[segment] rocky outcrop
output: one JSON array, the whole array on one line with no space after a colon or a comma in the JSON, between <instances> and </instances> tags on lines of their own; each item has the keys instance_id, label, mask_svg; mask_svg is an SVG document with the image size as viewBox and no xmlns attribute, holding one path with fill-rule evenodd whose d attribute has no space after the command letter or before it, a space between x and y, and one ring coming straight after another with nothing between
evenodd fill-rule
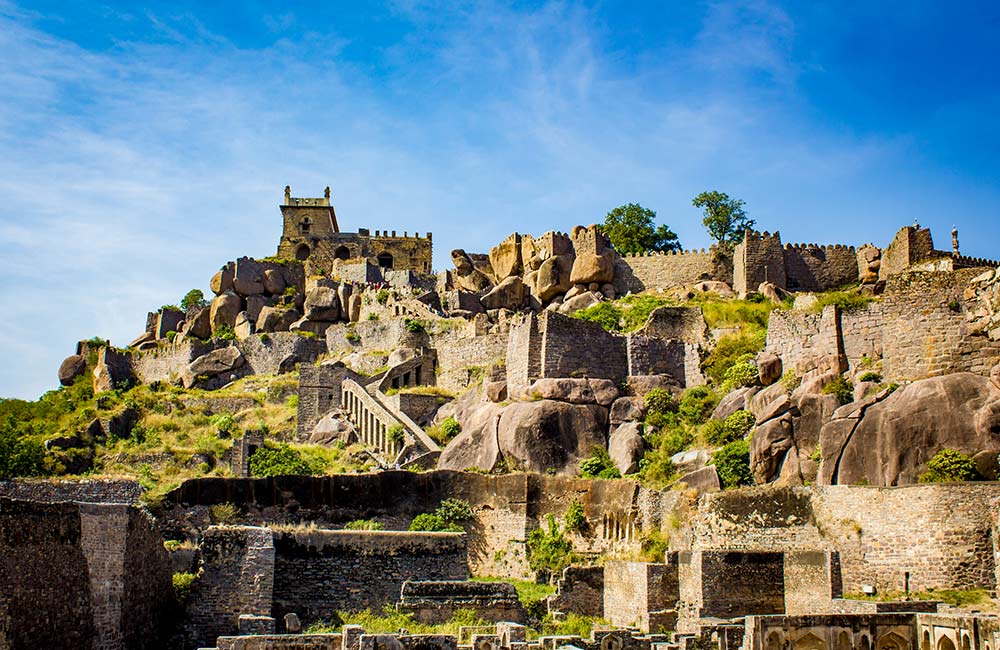
<instances>
[{"instance_id":1,"label":"rocky outcrop","mask_svg":"<svg viewBox=\"0 0 1000 650\"><path fill-rule=\"evenodd\" d=\"M235 346L229 346L214 350L197 358L189 365L188 370L191 375L212 377L226 372L230 372L240 367L244 362L244 357L241 351Z\"/></svg>"},{"instance_id":2,"label":"rocky outcrop","mask_svg":"<svg viewBox=\"0 0 1000 650\"><path fill-rule=\"evenodd\" d=\"M638 472L639 468L639 462L642 458L645 450L645 442L642 436L642 425L636 422L629 422L620 425L610 435L608 445L608 452L611 459L622 475Z\"/></svg>"},{"instance_id":3,"label":"rocky outcrop","mask_svg":"<svg viewBox=\"0 0 1000 650\"><path fill-rule=\"evenodd\" d=\"M520 277L512 276L505 279L481 298L481 303L487 310L502 309L519 310L525 305L525 287Z\"/></svg>"},{"instance_id":4,"label":"rocky outcrop","mask_svg":"<svg viewBox=\"0 0 1000 650\"><path fill-rule=\"evenodd\" d=\"M489 290L494 284L487 275L476 267L471 257L462 249L451 250L451 258L455 268L454 276L458 288L473 292L480 292Z\"/></svg>"},{"instance_id":5,"label":"rocky outcrop","mask_svg":"<svg viewBox=\"0 0 1000 650\"><path fill-rule=\"evenodd\" d=\"M340 302L337 290L331 287L318 286L307 291L304 306L306 319L313 321L319 321L334 322L339 320L341 315Z\"/></svg>"},{"instance_id":6,"label":"rocky outcrop","mask_svg":"<svg viewBox=\"0 0 1000 650\"><path fill-rule=\"evenodd\" d=\"M550 301L557 296L564 294L572 287L571 274L574 258L570 255L557 255L542 261L535 277L536 295L544 302Z\"/></svg>"},{"instance_id":7,"label":"rocky outcrop","mask_svg":"<svg viewBox=\"0 0 1000 650\"><path fill-rule=\"evenodd\" d=\"M234 327L237 316L242 309L242 302L240 298L236 293L230 292L226 292L219 295L212 301L210 311L210 320L212 333L218 332L220 328L227 327Z\"/></svg>"},{"instance_id":8,"label":"rocky outcrop","mask_svg":"<svg viewBox=\"0 0 1000 650\"><path fill-rule=\"evenodd\" d=\"M552 400L516 403L505 408L500 417L497 434L498 447L509 467L543 473L554 471L559 474L576 475L580 461L590 456L592 446L606 446L605 433L607 429L607 410L597 405L578 405Z\"/></svg>"},{"instance_id":9,"label":"rocky outcrop","mask_svg":"<svg viewBox=\"0 0 1000 650\"><path fill-rule=\"evenodd\" d=\"M981 474L996 477L997 457L1000 452L1000 391L988 378L969 373L956 373L913 382L891 393L886 390L838 409L822 430L820 437L822 460L819 478L821 484L867 484L885 486L915 483L926 469L927 462L940 450L950 448L974 457Z\"/></svg>"},{"instance_id":10,"label":"rocky outcrop","mask_svg":"<svg viewBox=\"0 0 1000 650\"><path fill-rule=\"evenodd\" d=\"M85 373L87 368L86 359L81 355L71 355L64 360L61 364L58 371L58 377L59 381L62 386L70 386L79 377Z\"/></svg>"},{"instance_id":11,"label":"rocky outcrop","mask_svg":"<svg viewBox=\"0 0 1000 650\"><path fill-rule=\"evenodd\" d=\"M493 247L489 253L489 259L497 280L502 282L506 278L520 275L523 269L521 250L521 236L517 233L513 233L498 245Z\"/></svg>"},{"instance_id":12,"label":"rocky outcrop","mask_svg":"<svg viewBox=\"0 0 1000 650\"><path fill-rule=\"evenodd\" d=\"M535 398L555 400L576 404L597 404L608 407L618 398L619 392L615 383L609 380L582 378L543 378L536 381L526 390L526 394Z\"/></svg>"}]
</instances>

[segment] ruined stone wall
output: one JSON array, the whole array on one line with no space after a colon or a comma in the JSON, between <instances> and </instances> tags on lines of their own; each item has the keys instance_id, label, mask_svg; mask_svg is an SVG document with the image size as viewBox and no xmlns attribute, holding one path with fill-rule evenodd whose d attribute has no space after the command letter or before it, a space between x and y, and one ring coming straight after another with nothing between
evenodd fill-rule
<instances>
[{"instance_id":1,"label":"ruined stone wall","mask_svg":"<svg viewBox=\"0 0 1000 650\"><path fill-rule=\"evenodd\" d=\"M607 332L595 323L573 318L547 310L538 317L541 336L541 377L584 377L610 379L618 382L628 375L628 371L625 339Z\"/></svg>"},{"instance_id":2,"label":"ruined stone wall","mask_svg":"<svg viewBox=\"0 0 1000 650\"><path fill-rule=\"evenodd\" d=\"M834 289L850 284L856 284L859 280L859 273L856 248L842 245L788 244L784 250L784 259L787 288L791 290L824 291Z\"/></svg>"},{"instance_id":3,"label":"ruined stone wall","mask_svg":"<svg viewBox=\"0 0 1000 650\"><path fill-rule=\"evenodd\" d=\"M747 618L745 625L745 640L742 647L748 650L778 650L784 648L794 648L798 650L825 648L844 650L861 650L871 648L904 648L915 649L919 647L914 613L873 613L869 614L824 614L793 616L755 616Z\"/></svg>"},{"instance_id":4,"label":"ruined stone wall","mask_svg":"<svg viewBox=\"0 0 1000 650\"><path fill-rule=\"evenodd\" d=\"M369 241L369 255L373 262L377 262L377 255L388 254L392 256L392 268L398 270L411 270L423 273L430 273L432 269L432 236L428 232L426 237L422 238L416 232L412 237L404 231L403 236L397 236L395 231L387 235L376 232L376 236L371 237Z\"/></svg>"},{"instance_id":5,"label":"ruined stone wall","mask_svg":"<svg viewBox=\"0 0 1000 650\"><path fill-rule=\"evenodd\" d=\"M126 504L48 503L0 499L0 630L11 647L98 647L113 650L159 648L166 637L166 625L173 597L170 566L158 527L147 511Z\"/></svg>"},{"instance_id":6,"label":"ruined stone wall","mask_svg":"<svg viewBox=\"0 0 1000 650\"><path fill-rule=\"evenodd\" d=\"M527 314L512 323L509 332L509 340L506 355L506 367L508 387L508 393L512 395L519 394L536 379L542 377L541 352L541 335L539 331L538 317L533 314Z\"/></svg>"},{"instance_id":7,"label":"ruined stone wall","mask_svg":"<svg viewBox=\"0 0 1000 650\"><path fill-rule=\"evenodd\" d=\"M725 264L720 265L715 259L714 249L677 252L628 255L616 259L615 270L616 279L620 277L630 292L637 293L643 291L665 291L704 280L716 280L729 283L732 279L731 275L724 272Z\"/></svg>"},{"instance_id":8,"label":"ruined stone wall","mask_svg":"<svg viewBox=\"0 0 1000 650\"><path fill-rule=\"evenodd\" d=\"M74 501L92 503L116 503L137 504L144 490L137 481L125 479L63 479L59 480L37 479L15 479L0 481L0 497L39 502L59 502Z\"/></svg>"},{"instance_id":9,"label":"ruined stone wall","mask_svg":"<svg viewBox=\"0 0 1000 650\"><path fill-rule=\"evenodd\" d=\"M508 345L508 331L504 327L494 331L478 333L474 324L469 324L462 327L453 328L440 334L434 333L431 338L431 345L436 350L440 372L437 384L446 390L461 391L465 389L481 369L491 366L505 364Z\"/></svg>"},{"instance_id":10,"label":"ruined stone wall","mask_svg":"<svg viewBox=\"0 0 1000 650\"><path fill-rule=\"evenodd\" d=\"M701 606L700 613L702 617L729 618L751 614L784 614L784 558L782 553L766 552L697 551L701 564Z\"/></svg>"},{"instance_id":11,"label":"ruined stone wall","mask_svg":"<svg viewBox=\"0 0 1000 650\"><path fill-rule=\"evenodd\" d=\"M0 499L0 640L9 648L89 648L94 646L95 632L91 603L88 563L81 545L81 525L78 507L71 503L46 504Z\"/></svg>"},{"instance_id":12,"label":"ruined stone wall","mask_svg":"<svg viewBox=\"0 0 1000 650\"><path fill-rule=\"evenodd\" d=\"M317 422L328 412L341 407L341 385L344 378L350 374L344 366L303 364L299 369L299 379L297 417L297 437L300 441L308 439Z\"/></svg>"},{"instance_id":13,"label":"ruined stone wall","mask_svg":"<svg viewBox=\"0 0 1000 650\"><path fill-rule=\"evenodd\" d=\"M910 571L912 590L996 588L993 534L1000 485L993 483L919 485L889 488L854 486L833 486L798 488L755 488L704 495L690 525L689 536L675 535L678 542L694 549L730 549L754 551L838 551L845 593L860 593L864 584L876 585L880 591L903 590L904 572Z\"/></svg>"},{"instance_id":14,"label":"ruined stone wall","mask_svg":"<svg viewBox=\"0 0 1000 650\"><path fill-rule=\"evenodd\" d=\"M563 572L558 582L557 592L550 597L548 604L548 612L573 613L582 616L589 616L597 618L605 618L604 611L604 566L568 566Z\"/></svg>"},{"instance_id":15,"label":"ruined stone wall","mask_svg":"<svg viewBox=\"0 0 1000 650\"><path fill-rule=\"evenodd\" d=\"M703 385L706 381L700 367L701 356L697 345L678 340L667 340L646 337L640 334L629 334L626 338L628 376L643 375L664 374L674 378L679 386L684 387Z\"/></svg>"},{"instance_id":16,"label":"ruined stone wall","mask_svg":"<svg viewBox=\"0 0 1000 650\"><path fill-rule=\"evenodd\" d=\"M1000 361L1000 345L985 335L971 332L965 317L966 304L963 294L971 279L980 274L983 269L965 269L948 273L904 273L892 276L887 283L884 301L883 358L883 374L888 379L913 379L962 371L985 375L993 365Z\"/></svg>"},{"instance_id":17,"label":"ruined stone wall","mask_svg":"<svg viewBox=\"0 0 1000 650\"><path fill-rule=\"evenodd\" d=\"M612 625L634 627L647 631L658 632L661 625L668 623L666 612L670 611L669 617L672 621L676 605L680 597L677 554L668 554L663 563L607 561L604 568L604 616Z\"/></svg>"},{"instance_id":18,"label":"ruined stone wall","mask_svg":"<svg viewBox=\"0 0 1000 650\"><path fill-rule=\"evenodd\" d=\"M223 635L236 635L239 631L238 619L241 614L270 616L274 579L274 548L271 530L266 528L235 526L209 528L202 533L200 552L200 572L192 587L186 611L185 636L190 647L205 647L214 644L217 637Z\"/></svg>"},{"instance_id":19,"label":"ruined stone wall","mask_svg":"<svg viewBox=\"0 0 1000 650\"><path fill-rule=\"evenodd\" d=\"M902 272L912 264L926 259L933 254L933 244L930 229L907 226L900 229L888 247L882 251L879 273L880 279L885 280L892 275Z\"/></svg>"},{"instance_id":20,"label":"ruined stone wall","mask_svg":"<svg viewBox=\"0 0 1000 650\"><path fill-rule=\"evenodd\" d=\"M836 552L812 551L789 551L784 554L784 612L791 615L827 612L831 610L831 600L842 596L842 579L840 571L839 556Z\"/></svg>"},{"instance_id":21,"label":"ruined stone wall","mask_svg":"<svg viewBox=\"0 0 1000 650\"><path fill-rule=\"evenodd\" d=\"M330 619L336 611L381 610L384 606L398 602L403 583L407 580L463 580L469 577L465 534L453 533L359 531L281 531L275 533L274 543L275 553L273 603L273 616L279 620L287 613L297 613L304 624Z\"/></svg>"},{"instance_id":22,"label":"ruined stone wall","mask_svg":"<svg viewBox=\"0 0 1000 650\"><path fill-rule=\"evenodd\" d=\"M776 354L781 358L785 370L793 369L800 375L818 358L836 355L840 347L839 340L839 319L836 306L827 306L822 314L807 312L790 311L777 309L770 312L765 350Z\"/></svg>"},{"instance_id":23,"label":"ruined stone wall","mask_svg":"<svg viewBox=\"0 0 1000 650\"><path fill-rule=\"evenodd\" d=\"M841 347L851 369L856 368L863 358L874 360L882 358L886 323L882 302L873 302L862 308L839 312L840 335L842 340Z\"/></svg>"},{"instance_id":24,"label":"ruined stone wall","mask_svg":"<svg viewBox=\"0 0 1000 650\"><path fill-rule=\"evenodd\" d=\"M209 341L205 342L180 339L174 343L167 343L155 348L134 353L132 357L132 367L134 375L143 383L151 383L155 381L173 381L183 375L192 361L201 356L218 348L227 346L229 342Z\"/></svg>"},{"instance_id":25,"label":"ruined stone wall","mask_svg":"<svg viewBox=\"0 0 1000 650\"><path fill-rule=\"evenodd\" d=\"M248 369L254 374L276 374L297 363L310 364L327 351L326 342L322 339L305 337L293 332L275 332L267 335L266 342L256 335L234 342L244 355Z\"/></svg>"},{"instance_id":26,"label":"ruined stone wall","mask_svg":"<svg viewBox=\"0 0 1000 650\"><path fill-rule=\"evenodd\" d=\"M747 231L742 242L736 246L733 259L733 289L740 295L755 291L762 282L767 281L783 289L787 287L784 259L784 250L781 243L780 234L776 231L773 235L767 232L761 233Z\"/></svg>"}]
</instances>

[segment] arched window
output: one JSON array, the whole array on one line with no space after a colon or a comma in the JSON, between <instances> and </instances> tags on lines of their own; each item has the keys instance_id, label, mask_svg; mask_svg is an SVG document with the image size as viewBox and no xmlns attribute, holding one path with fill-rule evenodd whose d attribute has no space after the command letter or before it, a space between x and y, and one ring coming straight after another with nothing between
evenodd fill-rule
<instances>
[{"instance_id":1,"label":"arched window","mask_svg":"<svg viewBox=\"0 0 1000 650\"><path fill-rule=\"evenodd\" d=\"M337 259L346 260L350 258L350 252L347 246L340 246L335 250L334 254L334 258Z\"/></svg>"},{"instance_id":2,"label":"arched window","mask_svg":"<svg viewBox=\"0 0 1000 650\"><path fill-rule=\"evenodd\" d=\"M309 256L311 251L307 244L301 244L297 247L295 255L297 260L302 261L306 260Z\"/></svg>"},{"instance_id":3,"label":"arched window","mask_svg":"<svg viewBox=\"0 0 1000 650\"><path fill-rule=\"evenodd\" d=\"M393 269L393 258L391 254L387 252L383 252L377 256L378 266L382 268L389 269Z\"/></svg>"},{"instance_id":4,"label":"arched window","mask_svg":"<svg viewBox=\"0 0 1000 650\"><path fill-rule=\"evenodd\" d=\"M956 650L954 642L946 636L942 636L937 645L937 650Z\"/></svg>"}]
</instances>

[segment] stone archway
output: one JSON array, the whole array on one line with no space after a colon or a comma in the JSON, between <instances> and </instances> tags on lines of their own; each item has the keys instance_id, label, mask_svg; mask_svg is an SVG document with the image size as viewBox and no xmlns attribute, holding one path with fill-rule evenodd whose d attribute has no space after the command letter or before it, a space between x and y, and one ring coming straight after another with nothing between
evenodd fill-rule
<instances>
[{"instance_id":1,"label":"stone archway","mask_svg":"<svg viewBox=\"0 0 1000 650\"><path fill-rule=\"evenodd\" d=\"M350 258L350 249L346 246L342 245L334 251L334 259L346 260Z\"/></svg>"},{"instance_id":2,"label":"stone archway","mask_svg":"<svg viewBox=\"0 0 1000 650\"><path fill-rule=\"evenodd\" d=\"M772 631L767 637L765 645L765 650L782 650L782 641L781 634L777 631Z\"/></svg>"},{"instance_id":3,"label":"stone archway","mask_svg":"<svg viewBox=\"0 0 1000 650\"><path fill-rule=\"evenodd\" d=\"M889 632L880 638L877 645L877 650L909 650L909 645L904 637L894 632Z\"/></svg>"},{"instance_id":4,"label":"stone archway","mask_svg":"<svg viewBox=\"0 0 1000 650\"><path fill-rule=\"evenodd\" d=\"M841 631L838 638L837 650L853 650L853 648L849 634L845 631Z\"/></svg>"},{"instance_id":5,"label":"stone archway","mask_svg":"<svg viewBox=\"0 0 1000 650\"><path fill-rule=\"evenodd\" d=\"M383 252L377 256L377 260L379 268L389 269L393 269L393 256L387 252Z\"/></svg>"},{"instance_id":6,"label":"stone archway","mask_svg":"<svg viewBox=\"0 0 1000 650\"><path fill-rule=\"evenodd\" d=\"M937 643L937 650L956 650L955 644L950 638L946 636L942 636Z\"/></svg>"},{"instance_id":7,"label":"stone archway","mask_svg":"<svg viewBox=\"0 0 1000 650\"><path fill-rule=\"evenodd\" d=\"M810 632L796 640L793 645L793 650L829 650L829 649L826 643L816 635Z\"/></svg>"},{"instance_id":8,"label":"stone archway","mask_svg":"<svg viewBox=\"0 0 1000 650\"><path fill-rule=\"evenodd\" d=\"M922 638L920 646L920 650L932 650L931 636L929 631L925 630Z\"/></svg>"},{"instance_id":9,"label":"stone archway","mask_svg":"<svg viewBox=\"0 0 1000 650\"><path fill-rule=\"evenodd\" d=\"M300 261L304 261L310 256L311 250L308 245L303 243L299 245L296 249L295 254L296 259Z\"/></svg>"}]
</instances>

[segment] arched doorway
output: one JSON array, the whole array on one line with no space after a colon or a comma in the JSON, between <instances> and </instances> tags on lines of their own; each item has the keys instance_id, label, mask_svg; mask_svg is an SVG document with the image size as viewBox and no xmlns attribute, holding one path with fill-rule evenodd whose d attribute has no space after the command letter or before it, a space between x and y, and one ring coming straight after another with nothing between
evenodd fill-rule
<instances>
[{"instance_id":1,"label":"arched doorway","mask_svg":"<svg viewBox=\"0 0 1000 650\"><path fill-rule=\"evenodd\" d=\"M350 252L347 246L340 246L335 250L334 255L334 259L346 260L350 258Z\"/></svg>"},{"instance_id":2,"label":"arched doorway","mask_svg":"<svg viewBox=\"0 0 1000 650\"><path fill-rule=\"evenodd\" d=\"M379 268L392 269L393 267L393 256L387 252L383 252L377 256L377 260Z\"/></svg>"},{"instance_id":3,"label":"arched doorway","mask_svg":"<svg viewBox=\"0 0 1000 650\"><path fill-rule=\"evenodd\" d=\"M942 636L939 640L937 644L937 650L956 650L955 644L951 639L946 636Z\"/></svg>"},{"instance_id":4,"label":"arched doorway","mask_svg":"<svg viewBox=\"0 0 1000 650\"><path fill-rule=\"evenodd\" d=\"M920 647L920 650L932 650L932 647L930 633L925 629L923 636Z\"/></svg>"},{"instance_id":5,"label":"arched doorway","mask_svg":"<svg viewBox=\"0 0 1000 650\"><path fill-rule=\"evenodd\" d=\"M838 638L838 650L853 650L853 648L849 634L845 631L841 631Z\"/></svg>"},{"instance_id":6,"label":"arched doorway","mask_svg":"<svg viewBox=\"0 0 1000 650\"><path fill-rule=\"evenodd\" d=\"M906 639L894 632L890 632L879 639L877 646L877 650L908 650L909 645Z\"/></svg>"},{"instance_id":7,"label":"arched doorway","mask_svg":"<svg viewBox=\"0 0 1000 650\"><path fill-rule=\"evenodd\" d=\"M814 634L810 632L805 635L794 642L793 646L794 650L828 650L827 645L824 641Z\"/></svg>"},{"instance_id":8,"label":"arched doorway","mask_svg":"<svg viewBox=\"0 0 1000 650\"><path fill-rule=\"evenodd\" d=\"M309 256L311 251L309 246L303 243L298 246L296 250L295 255L297 260L302 261L306 260Z\"/></svg>"}]
</instances>

